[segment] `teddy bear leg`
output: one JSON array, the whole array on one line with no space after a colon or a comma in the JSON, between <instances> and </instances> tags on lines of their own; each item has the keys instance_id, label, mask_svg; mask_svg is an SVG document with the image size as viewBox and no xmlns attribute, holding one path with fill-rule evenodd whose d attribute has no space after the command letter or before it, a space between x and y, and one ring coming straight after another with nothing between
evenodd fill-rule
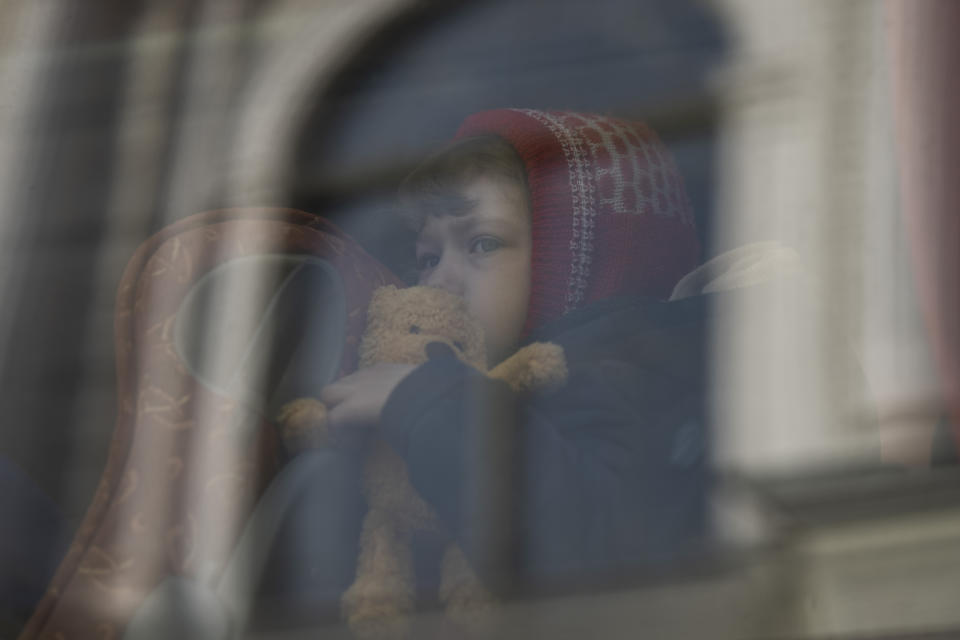
<instances>
[{"instance_id":1,"label":"teddy bear leg","mask_svg":"<svg viewBox=\"0 0 960 640\"><path fill-rule=\"evenodd\" d=\"M438 596L445 606L447 615L461 628L483 636L492 636L496 599L480 582L460 547L454 543L446 547L441 567L441 582Z\"/></svg>"},{"instance_id":2,"label":"teddy bear leg","mask_svg":"<svg viewBox=\"0 0 960 640\"><path fill-rule=\"evenodd\" d=\"M343 615L354 634L362 640L380 640L404 638L409 634L410 621L409 616L414 607L414 577L412 553L408 537L401 534L389 519L384 510L372 508L365 518L361 535L356 579L341 599Z\"/></svg>"}]
</instances>

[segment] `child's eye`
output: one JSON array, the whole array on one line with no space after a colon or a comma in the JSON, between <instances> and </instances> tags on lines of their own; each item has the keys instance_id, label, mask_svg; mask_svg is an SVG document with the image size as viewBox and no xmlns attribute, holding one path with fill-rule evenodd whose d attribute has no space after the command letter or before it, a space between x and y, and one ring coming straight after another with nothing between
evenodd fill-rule
<instances>
[{"instance_id":1,"label":"child's eye","mask_svg":"<svg viewBox=\"0 0 960 640\"><path fill-rule=\"evenodd\" d=\"M471 242L470 249L470 253L489 253L495 251L503 246L503 244L498 238L490 236L483 236L475 239Z\"/></svg>"},{"instance_id":2,"label":"child's eye","mask_svg":"<svg viewBox=\"0 0 960 640\"><path fill-rule=\"evenodd\" d=\"M432 254L423 254L417 258L417 268L422 271L436 267L439 263L439 256Z\"/></svg>"}]
</instances>

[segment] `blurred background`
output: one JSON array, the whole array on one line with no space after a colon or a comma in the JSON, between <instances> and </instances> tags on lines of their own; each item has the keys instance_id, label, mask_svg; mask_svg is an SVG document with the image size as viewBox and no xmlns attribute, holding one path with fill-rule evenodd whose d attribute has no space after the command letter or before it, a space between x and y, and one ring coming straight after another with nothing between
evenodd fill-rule
<instances>
[{"instance_id":1,"label":"blurred background","mask_svg":"<svg viewBox=\"0 0 960 640\"><path fill-rule=\"evenodd\" d=\"M396 185L424 155L445 143L468 113L504 106L595 111L646 120L673 151L686 183L708 259L757 242L776 258L755 268L757 279L786 274L789 282L718 310L711 357L716 552L710 561L613 590L516 604L510 618L528 635L633 637L639 627L659 636L788 637L906 637L919 632L960 633L960 492L955 421L957 308L957 130L950 108L960 106L950 71L949 26L959 27L957 5L943 1L817 0L506 0L430 2L407 0L153 0L96 2L4 0L0 13L0 455L65 520L68 539L82 520L105 465L116 413L114 319L116 290L127 261L150 235L186 216L220 207L261 205L295 207L331 218L397 274L410 267L412 237L391 214Z\"/></svg>"}]
</instances>

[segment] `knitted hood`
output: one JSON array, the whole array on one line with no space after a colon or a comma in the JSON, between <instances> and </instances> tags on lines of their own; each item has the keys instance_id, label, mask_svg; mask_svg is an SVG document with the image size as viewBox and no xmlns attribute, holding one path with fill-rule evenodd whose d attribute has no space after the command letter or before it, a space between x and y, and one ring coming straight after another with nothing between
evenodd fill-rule
<instances>
[{"instance_id":1,"label":"knitted hood","mask_svg":"<svg viewBox=\"0 0 960 640\"><path fill-rule=\"evenodd\" d=\"M532 282L525 333L591 302L623 295L641 295L665 300L678 280L698 264L699 249L693 216L677 170L665 146L645 124L590 114L513 109L480 112L466 119L456 134L457 138L494 134L513 145L525 165L530 193L532 217Z\"/></svg>"}]
</instances>

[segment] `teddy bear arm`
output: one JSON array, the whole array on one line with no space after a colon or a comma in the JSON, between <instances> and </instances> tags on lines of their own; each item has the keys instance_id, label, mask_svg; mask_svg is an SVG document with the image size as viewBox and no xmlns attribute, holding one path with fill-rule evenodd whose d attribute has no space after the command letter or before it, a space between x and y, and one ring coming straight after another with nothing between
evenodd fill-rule
<instances>
[{"instance_id":1,"label":"teddy bear arm","mask_svg":"<svg viewBox=\"0 0 960 640\"><path fill-rule=\"evenodd\" d=\"M513 355L489 372L491 377L505 381L517 392L539 389L555 389L563 385L567 378L567 365L562 347L552 343L533 343L519 350Z\"/></svg>"},{"instance_id":2,"label":"teddy bear arm","mask_svg":"<svg viewBox=\"0 0 960 640\"><path fill-rule=\"evenodd\" d=\"M277 416L277 422L280 426L280 435L286 449L292 453L329 444L330 441L327 422L327 410L325 405L316 399L307 397L292 401L283 406Z\"/></svg>"}]
</instances>

